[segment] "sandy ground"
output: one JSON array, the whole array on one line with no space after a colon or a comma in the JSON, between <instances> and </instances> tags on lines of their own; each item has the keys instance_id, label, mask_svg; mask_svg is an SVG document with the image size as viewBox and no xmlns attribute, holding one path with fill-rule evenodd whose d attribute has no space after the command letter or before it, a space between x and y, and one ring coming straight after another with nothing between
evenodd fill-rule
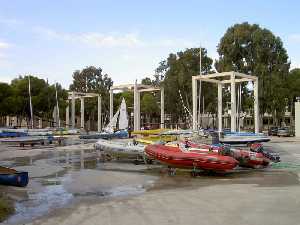
<instances>
[{"instance_id":1,"label":"sandy ground","mask_svg":"<svg viewBox=\"0 0 300 225\"><path fill-rule=\"evenodd\" d=\"M300 191L299 187L282 188L258 188L252 185L218 185L214 186L189 190L181 189L151 192L136 197L119 200L114 200L100 204L96 204L92 205L82 204L72 211L65 214L64 210L56 216L36 221L32 224L53 225L51 224L70 225L80 224L91 225L100 224L111 225L124 224L122 225L177 224L188 225L186 224L220 225L228 224L233 225L249 224L280 225L299 224L300 218L299 210L300 208Z\"/></svg>"},{"instance_id":2,"label":"sandy ground","mask_svg":"<svg viewBox=\"0 0 300 225\"><path fill-rule=\"evenodd\" d=\"M182 182L182 178L176 177L160 177L155 187L144 193L128 197L121 197L102 200L76 202L67 208L56 210L48 215L27 224L38 225L90 225L100 224L111 225L130 225L157 224L187 225L191 224L212 225L251 225L256 224L271 225L294 225L299 224L300 218L300 171L271 170L271 172L244 174L242 178L233 179L229 177L218 179L213 179L205 177L189 178ZM81 193L100 186L110 189L107 183L115 185L139 184L146 181L142 174L138 176L114 171L98 171L88 170L82 173L73 172L71 176L77 180L71 184L66 183L67 189L73 193ZM293 138L274 138L270 144L275 150L280 152L283 161L300 164L300 140ZM12 154L13 150L0 149L0 160L32 154L41 154L46 149L18 150ZM59 147L56 151L73 151L93 147L89 145L77 145L73 147ZM109 168L114 166L108 163L105 167ZM41 160L41 167L45 166ZM122 166L127 169L127 166Z\"/></svg>"}]
</instances>

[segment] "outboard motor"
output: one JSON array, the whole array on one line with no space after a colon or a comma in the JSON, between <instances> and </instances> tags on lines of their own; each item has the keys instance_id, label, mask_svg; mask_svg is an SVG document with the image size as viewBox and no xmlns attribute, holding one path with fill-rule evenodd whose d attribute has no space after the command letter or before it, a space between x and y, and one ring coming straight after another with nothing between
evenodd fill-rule
<instances>
[{"instance_id":1,"label":"outboard motor","mask_svg":"<svg viewBox=\"0 0 300 225\"><path fill-rule=\"evenodd\" d=\"M210 132L210 134L212 138L212 143L210 144L215 145L216 145L220 143L219 137L219 133L217 132Z\"/></svg>"}]
</instances>

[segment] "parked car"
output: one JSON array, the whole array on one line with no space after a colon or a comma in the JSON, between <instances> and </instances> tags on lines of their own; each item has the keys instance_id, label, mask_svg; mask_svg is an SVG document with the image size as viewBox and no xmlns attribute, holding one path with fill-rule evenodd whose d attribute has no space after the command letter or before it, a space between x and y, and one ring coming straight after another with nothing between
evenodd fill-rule
<instances>
[{"instance_id":1,"label":"parked car","mask_svg":"<svg viewBox=\"0 0 300 225\"><path fill-rule=\"evenodd\" d=\"M270 127L268 131L268 135L271 136L277 136L278 131L278 127L274 126L275 127Z\"/></svg>"},{"instance_id":2,"label":"parked car","mask_svg":"<svg viewBox=\"0 0 300 225\"><path fill-rule=\"evenodd\" d=\"M282 127L278 129L277 136L282 137L287 137L294 136L294 134L293 130L289 127Z\"/></svg>"}]
</instances>

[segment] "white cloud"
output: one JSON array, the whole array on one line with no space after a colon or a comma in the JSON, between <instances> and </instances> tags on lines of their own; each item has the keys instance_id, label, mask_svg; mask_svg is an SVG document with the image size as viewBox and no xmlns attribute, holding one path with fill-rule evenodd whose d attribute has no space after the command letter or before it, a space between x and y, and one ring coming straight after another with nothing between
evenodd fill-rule
<instances>
[{"instance_id":1,"label":"white cloud","mask_svg":"<svg viewBox=\"0 0 300 225\"><path fill-rule=\"evenodd\" d=\"M75 33L59 32L52 29L47 28L43 27L34 27L34 32L41 36L50 40L59 40L83 44L96 47L126 47L130 48L137 47L164 47L168 48L173 47L186 48L191 47L195 47L196 41L189 40L184 38L162 38L145 40L140 36L138 32L116 33L101 33L97 32Z\"/></svg>"},{"instance_id":2,"label":"white cloud","mask_svg":"<svg viewBox=\"0 0 300 225\"><path fill-rule=\"evenodd\" d=\"M85 33L78 36L78 40L84 43L95 46L104 47L134 47L143 45L143 43L140 39L136 33L129 33L121 35L106 35L98 33Z\"/></svg>"},{"instance_id":3,"label":"white cloud","mask_svg":"<svg viewBox=\"0 0 300 225\"><path fill-rule=\"evenodd\" d=\"M14 26L23 24L23 22L19 20L10 18L9 19L7 18L0 18L0 24L3 24L7 26Z\"/></svg>"},{"instance_id":4,"label":"white cloud","mask_svg":"<svg viewBox=\"0 0 300 225\"><path fill-rule=\"evenodd\" d=\"M0 41L0 51L2 49L6 49L10 47L11 45L9 43L2 41Z\"/></svg>"},{"instance_id":5,"label":"white cloud","mask_svg":"<svg viewBox=\"0 0 300 225\"><path fill-rule=\"evenodd\" d=\"M40 27L34 27L34 31L40 35L49 39L56 39L66 41L70 41L89 45L99 47L131 47L142 46L143 44L139 37L137 33L114 34L104 34L96 32L78 33L72 33L58 32L54 30L46 28Z\"/></svg>"}]
</instances>

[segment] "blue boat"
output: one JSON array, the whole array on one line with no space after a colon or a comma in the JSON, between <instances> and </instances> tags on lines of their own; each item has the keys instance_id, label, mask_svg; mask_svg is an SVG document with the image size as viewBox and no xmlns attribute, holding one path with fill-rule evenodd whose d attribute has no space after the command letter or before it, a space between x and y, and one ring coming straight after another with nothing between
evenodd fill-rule
<instances>
[{"instance_id":1,"label":"blue boat","mask_svg":"<svg viewBox=\"0 0 300 225\"><path fill-rule=\"evenodd\" d=\"M106 132L100 133L90 134L84 135L80 135L79 138L82 139L111 139L118 138L116 139L128 138L129 135L127 130L120 130L113 133L104 133Z\"/></svg>"},{"instance_id":2,"label":"blue boat","mask_svg":"<svg viewBox=\"0 0 300 225\"><path fill-rule=\"evenodd\" d=\"M0 138L4 138L15 137L23 137L28 135L27 133L23 132L16 132L8 131L10 132L1 131L0 134Z\"/></svg>"},{"instance_id":3,"label":"blue boat","mask_svg":"<svg viewBox=\"0 0 300 225\"><path fill-rule=\"evenodd\" d=\"M14 186L21 187L26 187L29 181L29 179L28 172L18 171L8 168L0 166L0 185Z\"/></svg>"}]
</instances>

